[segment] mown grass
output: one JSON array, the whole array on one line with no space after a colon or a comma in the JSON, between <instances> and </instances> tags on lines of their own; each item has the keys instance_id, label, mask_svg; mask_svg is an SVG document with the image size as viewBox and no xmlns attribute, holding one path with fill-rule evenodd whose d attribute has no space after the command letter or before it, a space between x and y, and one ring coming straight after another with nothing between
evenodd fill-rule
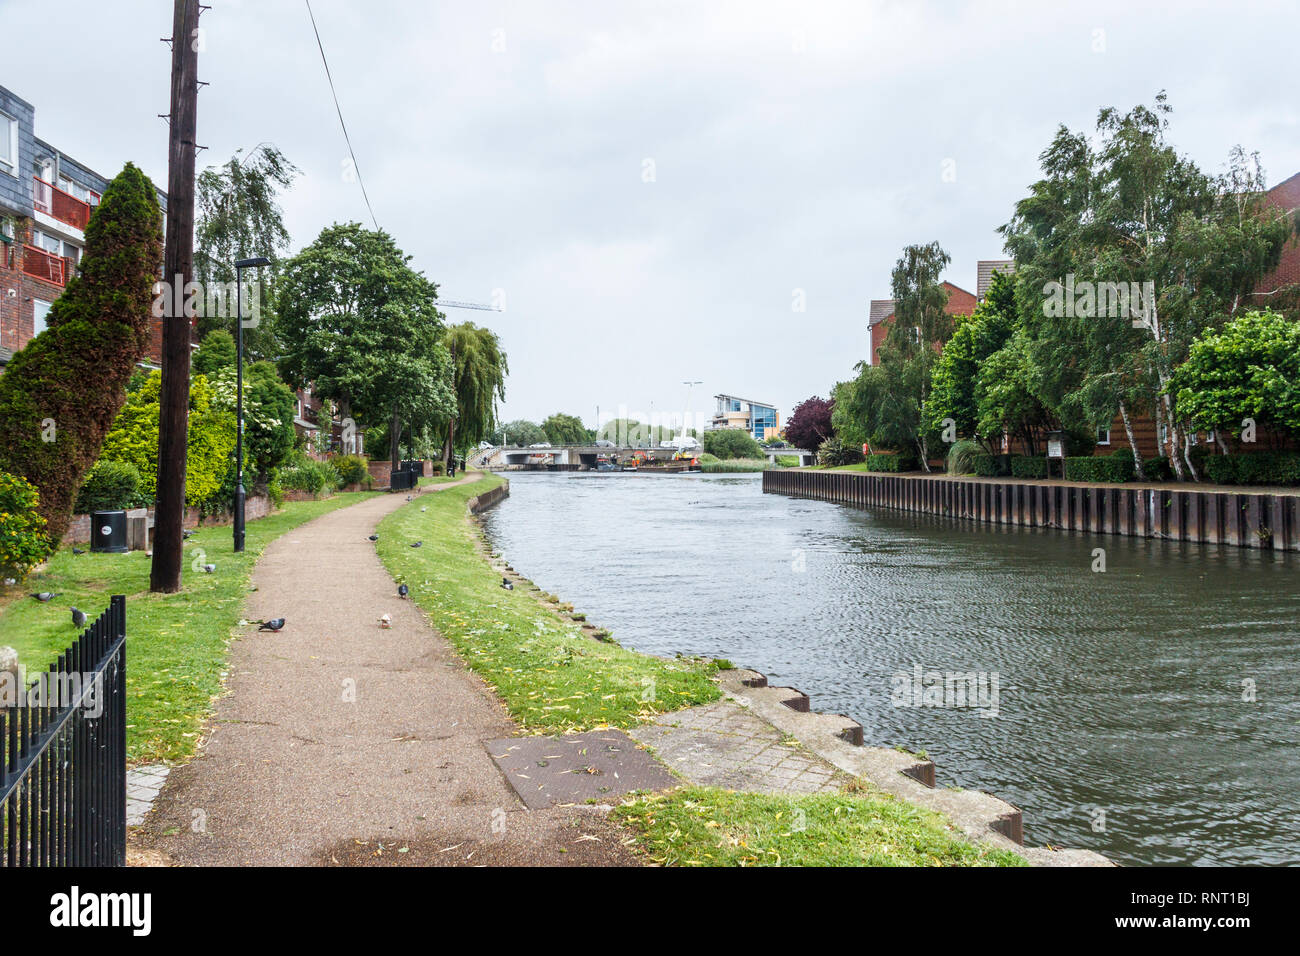
<instances>
[{"instance_id":1,"label":"mown grass","mask_svg":"<svg viewBox=\"0 0 1300 956\"><path fill-rule=\"evenodd\" d=\"M242 616L252 567L269 542L318 516L374 495L359 491L320 501L291 502L274 514L246 524L246 551L235 555L230 526L203 527L185 543L183 590L173 595L148 592L151 561L143 552L74 555L69 546L59 550L43 572L31 575L0 611L0 643L15 647L30 678L46 667L79 635L69 615L71 605L84 610L92 619L107 607L111 594L127 595L127 752L129 763L180 762L192 756L214 699L221 691L229 641ZM54 601L42 604L24 595L40 591L62 592ZM216 564L216 572L207 575L193 568L204 563Z\"/></svg>"},{"instance_id":2,"label":"mown grass","mask_svg":"<svg viewBox=\"0 0 1300 956\"><path fill-rule=\"evenodd\" d=\"M397 582L404 583L434 625L456 648L469 667L494 688L519 726L533 732L559 734L606 726L627 728L652 715L718 699L713 662L654 658L584 636L579 625L544 607L524 585L508 592L476 543L477 532L466 515L466 500L501 484L501 478L492 477L424 496L390 514L379 526L378 555ZM424 542L420 548L409 547L416 540Z\"/></svg>"},{"instance_id":3,"label":"mown grass","mask_svg":"<svg viewBox=\"0 0 1300 956\"><path fill-rule=\"evenodd\" d=\"M1014 853L965 840L942 815L910 804L873 788L853 793L830 793L794 796L734 792L708 787L687 787L665 793L644 796L615 808L612 815L634 833L637 847L657 864L679 866L1025 866L1028 862Z\"/></svg>"}]
</instances>

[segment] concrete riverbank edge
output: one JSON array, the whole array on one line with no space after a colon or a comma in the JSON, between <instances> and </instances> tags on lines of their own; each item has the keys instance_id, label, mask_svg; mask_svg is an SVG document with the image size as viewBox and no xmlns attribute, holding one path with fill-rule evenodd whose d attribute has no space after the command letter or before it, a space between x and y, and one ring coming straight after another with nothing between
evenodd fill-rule
<instances>
[{"instance_id":1,"label":"concrete riverbank edge","mask_svg":"<svg viewBox=\"0 0 1300 956\"><path fill-rule=\"evenodd\" d=\"M738 667L718 674L723 701L664 714L630 734L688 783L783 793L811 792L840 784L846 778L863 780L908 803L942 814L970 840L1013 852L1037 866L1109 866L1113 863L1095 851L1023 846L1023 814L1016 806L982 791L936 787L934 762L896 749L866 745L861 725L847 716L813 711L809 696L794 688L770 686L763 673ZM481 556L497 571L520 585L532 586L532 582L491 550L477 521ZM467 501L469 513L475 517L509 495L509 481ZM581 624L588 636L607 633L583 617ZM791 761L799 768L797 778L789 777ZM554 613L563 615L558 608L540 601Z\"/></svg>"},{"instance_id":2,"label":"concrete riverbank edge","mask_svg":"<svg viewBox=\"0 0 1300 956\"><path fill-rule=\"evenodd\" d=\"M1283 491L1252 492L1229 489L1200 490L1184 485L1171 487L955 477L801 470L763 472L762 491L851 505L930 514L990 524L1053 528L1094 534L1142 537L1275 551L1300 551L1300 495Z\"/></svg>"}]
</instances>

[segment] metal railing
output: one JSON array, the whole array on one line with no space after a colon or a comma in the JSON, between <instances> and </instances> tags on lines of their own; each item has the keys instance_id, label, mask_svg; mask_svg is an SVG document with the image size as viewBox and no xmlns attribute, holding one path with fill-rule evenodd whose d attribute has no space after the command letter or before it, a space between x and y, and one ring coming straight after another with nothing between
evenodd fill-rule
<instances>
[{"instance_id":1,"label":"metal railing","mask_svg":"<svg viewBox=\"0 0 1300 956\"><path fill-rule=\"evenodd\" d=\"M86 227L92 210L91 204L70 194L39 177L34 177L33 202L36 210L83 231Z\"/></svg>"},{"instance_id":2,"label":"metal railing","mask_svg":"<svg viewBox=\"0 0 1300 956\"><path fill-rule=\"evenodd\" d=\"M126 839L126 745L125 598L119 595L45 673L16 687L0 673L0 687L0 867L65 866L124 866Z\"/></svg>"},{"instance_id":3,"label":"metal railing","mask_svg":"<svg viewBox=\"0 0 1300 956\"><path fill-rule=\"evenodd\" d=\"M23 272L32 276L60 286L65 285L72 272L71 260L57 255L35 246L24 244Z\"/></svg>"}]
</instances>

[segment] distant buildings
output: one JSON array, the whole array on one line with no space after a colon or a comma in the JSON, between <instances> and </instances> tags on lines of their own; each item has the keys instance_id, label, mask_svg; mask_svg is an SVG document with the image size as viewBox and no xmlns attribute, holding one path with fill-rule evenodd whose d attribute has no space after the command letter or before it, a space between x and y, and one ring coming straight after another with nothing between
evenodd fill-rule
<instances>
[{"instance_id":1,"label":"distant buildings","mask_svg":"<svg viewBox=\"0 0 1300 956\"><path fill-rule=\"evenodd\" d=\"M774 437L780 432L780 417L775 407L730 395L716 394L717 408L710 427L716 429L726 428L747 430L755 439L761 441L767 437Z\"/></svg>"},{"instance_id":2,"label":"distant buildings","mask_svg":"<svg viewBox=\"0 0 1300 956\"><path fill-rule=\"evenodd\" d=\"M33 105L0 86L0 369L46 326L46 314L76 270L84 253L86 225L109 181L35 135ZM161 360L161 321L154 325L147 359L155 367ZM166 195L159 192L159 201L165 210Z\"/></svg>"}]
</instances>

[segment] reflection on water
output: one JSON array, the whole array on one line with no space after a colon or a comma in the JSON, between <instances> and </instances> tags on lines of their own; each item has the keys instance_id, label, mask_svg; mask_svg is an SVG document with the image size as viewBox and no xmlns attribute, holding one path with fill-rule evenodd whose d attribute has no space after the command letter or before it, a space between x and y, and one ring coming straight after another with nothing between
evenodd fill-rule
<instances>
[{"instance_id":1,"label":"reflection on water","mask_svg":"<svg viewBox=\"0 0 1300 956\"><path fill-rule=\"evenodd\" d=\"M1124 863L1221 864L1300 863L1300 788L1297 558L1232 548L966 524L938 517L865 510L762 493L758 476L525 474L512 476L511 496L485 516L489 537L517 569L612 630L623 645L658 654L686 653L726 658L811 694L815 709L849 714L863 724L867 743L926 751L936 761L939 785L986 789L1023 808L1027 842L1092 848ZM988 707L911 707L916 669L976 673L997 683L996 717ZM1092 572L1097 547L1105 547L1106 572Z\"/></svg>"}]
</instances>

